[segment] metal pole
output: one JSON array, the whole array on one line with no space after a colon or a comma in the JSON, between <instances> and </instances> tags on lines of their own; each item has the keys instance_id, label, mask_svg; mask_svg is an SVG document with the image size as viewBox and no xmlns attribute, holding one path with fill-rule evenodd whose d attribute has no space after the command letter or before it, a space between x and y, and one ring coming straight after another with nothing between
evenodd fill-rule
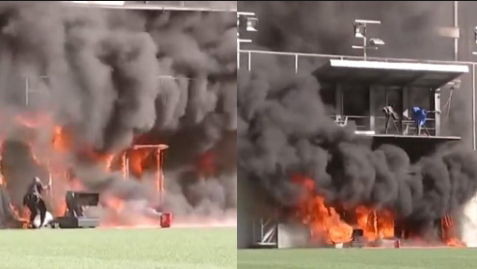
<instances>
[{"instance_id":1,"label":"metal pole","mask_svg":"<svg viewBox=\"0 0 477 269\"><path fill-rule=\"evenodd\" d=\"M238 36L237 38L237 68L239 71L240 67L240 41Z\"/></svg>"},{"instance_id":2,"label":"metal pole","mask_svg":"<svg viewBox=\"0 0 477 269\"><path fill-rule=\"evenodd\" d=\"M454 1L454 27L457 28L458 28L458 1ZM454 60L457 61L458 59L458 38L454 38Z\"/></svg>"},{"instance_id":3,"label":"metal pole","mask_svg":"<svg viewBox=\"0 0 477 269\"><path fill-rule=\"evenodd\" d=\"M29 77L25 78L26 83L25 86L25 94L26 106L28 106L29 102L29 82L28 78Z\"/></svg>"},{"instance_id":4,"label":"metal pole","mask_svg":"<svg viewBox=\"0 0 477 269\"><path fill-rule=\"evenodd\" d=\"M249 50L248 55L248 70L250 73L251 69L251 53Z\"/></svg>"},{"instance_id":5,"label":"metal pole","mask_svg":"<svg viewBox=\"0 0 477 269\"><path fill-rule=\"evenodd\" d=\"M161 149L157 149L156 154L157 167L156 176L157 176L156 187L158 192L159 198L159 202L162 207L163 201L164 190L163 185L162 166L162 158L161 153L162 155L162 151Z\"/></svg>"},{"instance_id":6,"label":"metal pole","mask_svg":"<svg viewBox=\"0 0 477 269\"><path fill-rule=\"evenodd\" d=\"M475 84L475 64L473 64L472 67L472 144L474 152L476 149L476 121L475 117L476 111L476 102L475 97L476 99Z\"/></svg>"},{"instance_id":7,"label":"metal pole","mask_svg":"<svg viewBox=\"0 0 477 269\"><path fill-rule=\"evenodd\" d=\"M366 60L367 56L366 48L367 42L367 38L365 37L363 37L363 48L364 56L364 60Z\"/></svg>"},{"instance_id":8,"label":"metal pole","mask_svg":"<svg viewBox=\"0 0 477 269\"><path fill-rule=\"evenodd\" d=\"M123 178L126 179L128 177L127 172L127 159L126 152L125 152L122 157L122 162L123 168L122 166Z\"/></svg>"},{"instance_id":9,"label":"metal pole","mask_svg":"<svg viewBox=\"0 0 477 269\"><path fill-rule=\"evenodd\" d=\"M299 58L298 54L295 54L295 72L297 75L298 71L298 56Z\"/></svg>"}]
</instances>

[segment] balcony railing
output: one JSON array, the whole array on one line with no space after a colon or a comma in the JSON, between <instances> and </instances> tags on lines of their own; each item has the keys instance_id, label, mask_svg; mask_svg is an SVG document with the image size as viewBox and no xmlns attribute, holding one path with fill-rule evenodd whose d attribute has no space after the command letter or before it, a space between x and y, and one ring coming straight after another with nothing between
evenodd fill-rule
<instances>
[{"instance_id":1,"label":"balcony railing","mask_svg":"<svg viewBox=\"0 0 477 269\"><path fill-rule=\"evenodd\" d=\"M218 12L237 12L237 1L126 1L115 3L104 1L62 1L63 3L80 7L93 7L115 9L128 9L151 10L193 11Z\"/></svg>"},{"instance_id":2,"label":"balcony railing","mask_svg":"<svg viewBox=\"0 0 477 269\"><path fill-rule=\"evenodd\" d=\"M295 72L298 73L300 65L299 63L301 59L310 59L315 58L320 59L328 59L351 60L364 60L366 59L362 56L340 55L326 54L298 53L290 52L277 52L273 51L251 50L240 50L238 52L243 60L239 64L238 62L240 68L246 68L250 71L252 68L253 59L253 55L261 55L280 56L287 57L294 62ZM448 64L471 65L477 65L477 62L461 61L451 61L429 60L398 58L369 57L366 57L367 62L368 61L395 62L398 63L416 63L439 64ZM245 61L246 66L241 63Z\"/></svg>"},{"instance_id":3,"label":"balcony railing","mask_svg":"<svg viewBox=\"0 0 477 269\"><path fill-rule=\"evenodd\" d=\"M395 121L397 127L396 129L391 121L389 124L388 131L386 134L385 129L386 117L382 116L375 116L375 129L371 128L371 116L342 115L338 116L334 115L330 115L330 118L334 119L335 123L340 126L354 126L358 134L368 134L377 135L381 134L404 135L417 135L417 131L414 120L410 119L404 119L401 121ZM435 119L431 118L428 118L424 127L422 128L421 133L422 136L435 136Z\"/></svg>"}]
</instances>

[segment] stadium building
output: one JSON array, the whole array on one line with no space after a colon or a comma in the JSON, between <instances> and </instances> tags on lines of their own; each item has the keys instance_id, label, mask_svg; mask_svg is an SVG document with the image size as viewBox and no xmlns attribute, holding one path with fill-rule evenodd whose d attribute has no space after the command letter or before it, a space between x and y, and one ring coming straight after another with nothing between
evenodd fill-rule
<instances>
[{"instance_id":1,"label":"stadium building","mask_svg":"<svg viewBox=\"0 0 477 269\"><path fill-rule=\"evenodd\" d=\"M238 58L240 72L251 72L257 63L268 57L279 58L290 73L312 73L320 84L320 95L324 104L331 109L329 114L339 126L354 126L356 135L370 137L373 150L386 143L402 148L408 155L412 163L432 153L441 145L454 141L461 141L469 148L476 150L476 106L475 71L477 63L472 52L477 49L477 31L475 31L477 24L470 11L475 4L453 1L439 3L439 8L442 24L436 26L439 44L447 54L438 55L431 60L411 59L404 57L392 57L393 52L385 49L389 42L386 38L386 17L374 21L375 16L369 15L363 18L357 10L354 18L347 18L346 23L350 38L354 43L347 44L350 48L350 55L339 55L329 54L324 49L322 54L259 50L252 45L261 35L261 12L255 13L253 8L238 11L239 31L239 45ZM308 246L311 237L309 229L295 224L284 223L274 209L258 206L262 196L245 180L239 180L238 248L261 247L282 248L287 247ZM458 94L468 108L464 115L459 114L459 120L467 131L462 133L452 129L453 111L459 109L453 102ZM463 216L466 220L464 225L471 225L477 223L477 197L465 207ZM461 234L461 240L469 246L474 244L466 239L474 235ZM395 225L393 237L400 237L401 228ZM460 217L462 212L456 212Z\"/></svg>"}]
</instances>

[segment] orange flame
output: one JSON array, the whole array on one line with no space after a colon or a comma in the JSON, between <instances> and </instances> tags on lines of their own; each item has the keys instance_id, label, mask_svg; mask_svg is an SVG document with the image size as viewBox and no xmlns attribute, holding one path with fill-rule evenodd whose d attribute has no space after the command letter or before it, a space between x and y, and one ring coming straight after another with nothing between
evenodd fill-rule
<instances>
[{"instance_id":1,"label":"orange flame","mask_svg":"<svg viewBox=\"0 0 477 269\"><path fill-rule=\"evenodd\" d=\"M93 160L101 165L105 171L110 171L112 167L113 162L115 158L115 155L111 153L101 153L89 148L82 150L83 155L89 159Z\"/></svg>"},{"instance_id":2,"label":"orange flame","mask_svg":"<svg viewBox=\"0 0 477 269\"><path fill-rule=\"evenodd\" d=\"M394 217L391 211L387 210L378 211L369 209L363 206L358 206L356 209L357 222L359 227L363 230L363 236L369 241L374 241L378 239L389 238L394 237Z\"/></svg>"},{"instance_id":3,"label":"orange flame","mask_svg":"<svg viewBox=\"0 0 477 269\"><path fill-rule=\"evenodd\" d=\"M15 116L15 121L26 127L31 128L36 128L40 126L42 126L51 121L51 118L46 114L36 113L38 114L26 115L22 115L22 114Z\"/></svg>"},{"instance_id":4,"label":"orange flame","mask_svg":"<svg viewBox=\"0 0 477 269\"><path fill-rule=\"evenodd\" d=\"M66 153L79 148L72 148L74 135L64 126L56 125L52 115L44 113L36 113L34 114L21 114L12 119L19 125L33 129L40 128L51 128L53 137L50 143L50 151L41 145L41 137L34 136L36 133L32 132L33 136L29 137L25 141L29 146L31 155L34 161L39 165L47 169L54 183L60 180L66 184L60 184L49 192L48 198L53 198L44 202L51 203L56 216L65 214L66 208L66 202L63 195L57 195L66 190L82 190L84 189L81 183L78 179L70 178L66 172L69 168L66 163L62 162L63 155L60 153ZM129 172L129 168L140 176L144 171L145 165L156 165L151 157L151 163L145 164L144 162L154 150L146 149L131 150L131 155L128 161L123 161L121 168L126 176ZM81 147L79 152L74 152L88 160L90 160L99 165L107 171L111 171L111 169L116 169L116 156L113 154L98 152L89 145L84 146L86 147ZM110 208L118 215L123 210L124 204L123 200L116 198L111 198L106 202L106 207ZM156 181L156 188L163 190L163 178L161 175ZM28 220L28 210L21 210L23 219ZM5 186L6 182L5 178L0 178L0 185ZM12 205L12 210L15 214L20 215L16 209ZM127 152L120 152L121 156ZM126 155L124 155L124 160L128 159ZM129 165L123 165L129 162Z\"/></svg>"},{"instance_id":5,"label":"orange flame","mask_svg":"<svg viewBox=\"0 0 477 269\"><path fill-rule=\"evenodd\" d=\"M205 176L213 176L216 172L216 166L215 162L216 162L215 156L213 152L209 151L201 155L198 162L199 170Z\"/></svg>"},{"instance_id":6,"label":"orange flame","mask_svg":"<svg viewBox=\"0 0 477 269\"><path fill-rule=\"evenodd\" d=\"M67 152L70 148L70 139L64 128L60 126L56 126L54 129L53 146L54 149L59 152Z\"/></svg>"},{"instance_id":7,"label":"orange flame","mask_svg":"<svg viewBox=\"0 0 477 269\"><path fill-rule=\"evenodd\" d=\"M302 222L310 227L312 238L312 240L323 239L329 244L336 243L345 243L351 241L352 237L353 228L349 225L342 221L339 215L334 208L326 205L325 204L324 198L315 194L315 184L313 180L307 177L296 175L293 180L304 187L306 191L301 200L298 207L298 216Z\"/></svg>"},{"instance_id":8,"label":"orange flame","mask_svg":"<svg viewBox=\"0 0 477 269\"><path fill-rule=\"evenodd\" d=\"M466 247L466 245L454 236L455 230L455 225L453 219L450 215L449 216L448 214L441 218L441 231L442 239L446 244L447 246L456 247Z\"/></svg>"},{"instance_id":9,"label":"orange flame","mask_svg":"<svg viewBox=\"0 0 477 269\"><path fill-rule=\"evenodd\" d=\"M142 174L144 169L143 164L147 157L151 154L151 150L149 149L137 149L130 152L130 164L131 172L140 177Z\"/></svg>"}]
</instances>

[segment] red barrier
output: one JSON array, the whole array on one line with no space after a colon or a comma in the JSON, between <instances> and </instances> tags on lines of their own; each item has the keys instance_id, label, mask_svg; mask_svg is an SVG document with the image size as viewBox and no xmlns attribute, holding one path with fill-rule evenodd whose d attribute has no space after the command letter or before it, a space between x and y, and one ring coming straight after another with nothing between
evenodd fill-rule
<instances>
[{"instance_id":1,"label":"red barrier","mask_svg":"<svg viewBox=\"0 0 477 269\"><path fill-rule=\"evenodd\" d=\"M160 224L162 228L169 228L171 226L172 222L172 213L168 213L170 212L166 213L162 213L161 217L160 218Z\"/></svg>"}]
</instances>

